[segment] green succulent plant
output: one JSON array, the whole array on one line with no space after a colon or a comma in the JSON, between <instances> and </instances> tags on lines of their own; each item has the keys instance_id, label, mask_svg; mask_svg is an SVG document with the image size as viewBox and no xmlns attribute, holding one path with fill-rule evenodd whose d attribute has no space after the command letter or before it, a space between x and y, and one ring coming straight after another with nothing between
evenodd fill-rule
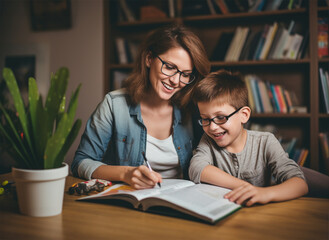
<instances>
[{"instance_id":1,"label":"green succulent plant","mask_svg":"<svg viewBox=\"0 0 329 240\"><path fill-rule=\"evenodd\" d=\"M69 77L69 70L62 66L55 74L51 76L50 86L45 103L43 104L42 96L39 93L35 78L30 77L28 80L28 107L25 107L14 75L11 69L7 68L3 68L3 77L12 97L17 117L20 121L14 121L0 102L0 108L4 118L0 125L0 132L11 147L9 152L15 160L17 167L28 169L48 169L60 167L64 161L64 157L75 139L81 126L81 119L74 120L78 101L78 97L81 83L71 96L66 113L65 111L66 99L65 93L67 88Z\"/></svg>"}]
</instances>

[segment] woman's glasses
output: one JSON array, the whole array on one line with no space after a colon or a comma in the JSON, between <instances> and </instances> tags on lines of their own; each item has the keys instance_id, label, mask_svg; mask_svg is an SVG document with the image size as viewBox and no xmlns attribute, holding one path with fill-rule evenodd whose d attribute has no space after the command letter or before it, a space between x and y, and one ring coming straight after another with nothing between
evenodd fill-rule
<instances>
[{"instance_id":1,"label":"woman's glasses","mask_svg":"<svg viewBox=\"0 0 329 240\"><path fill-rule=\"evenodd\" d=\"M185 72L178 70L178 69L175 65L168 63L164 61L158 56L156 57L162 62L161 71L164 75L169 76L173 76L178 73L179 73L179 81L185 84L189 84L193 82L195 80L195 76L191 73L189 72Z\"/></svg>"}]
</instances>

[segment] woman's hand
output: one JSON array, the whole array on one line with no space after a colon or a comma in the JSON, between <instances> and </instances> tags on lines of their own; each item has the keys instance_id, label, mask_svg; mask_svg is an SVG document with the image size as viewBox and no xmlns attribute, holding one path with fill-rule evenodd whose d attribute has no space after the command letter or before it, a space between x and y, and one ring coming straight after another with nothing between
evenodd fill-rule
<instances>
[{"instance_id":1,"label":"woman's hand","mask_svg":"<svg viewBox=\"0 0 329 240\"><path fill-rule=\"evenodd\" d=\"M126 173L125 174L124 181L136 189L142 189L153 188L158 182L162 183L162 178L160 174L156 172L152 171L151 171L144 165L142 165L138 167L130 167Z\"/></svg>"},{"instance_id":2,"label":"woman's hand","mask_svg":"<svg viewBox=\"0 0 329 240\"><path fill-rule=\"evenodd\" d=\"M231 201L241 205L250 206L254 205L256 203L265 204L271 201L270 192L271 191L267 188L257 187L252 185L252 184L246 182L225 195L224 198L226 198Z\"/></svg>"}]
</instances>

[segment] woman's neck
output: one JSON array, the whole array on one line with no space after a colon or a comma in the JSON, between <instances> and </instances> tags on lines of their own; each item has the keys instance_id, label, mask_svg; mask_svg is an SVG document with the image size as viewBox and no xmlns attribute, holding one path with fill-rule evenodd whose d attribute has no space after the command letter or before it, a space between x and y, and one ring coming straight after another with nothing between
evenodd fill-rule
<instances>
[{"instance_id":1,"label":"woman's neck","mask_svg":"<svg viewBox=\"0 0 329 240\"><path fill-rule=\"evenodd\" d=\"M141 105L143 105L149 109L165 109L169 107L172 108L172 105L170 101L161 99L154 91L150 90L149 89L141 101Z\"/></svg>"}]
</instances>

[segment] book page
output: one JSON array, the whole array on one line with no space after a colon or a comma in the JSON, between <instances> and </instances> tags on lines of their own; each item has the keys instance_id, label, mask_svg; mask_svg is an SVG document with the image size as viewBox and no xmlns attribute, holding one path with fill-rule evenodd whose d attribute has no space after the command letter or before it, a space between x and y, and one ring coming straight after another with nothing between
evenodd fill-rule
<instances>
[{"instance_id":1,"label":"book page","mask_svg":"<svg viewBox=\"0 0 329 240\"><path fill-rule=\"evenodd\" d=\"M154 188L150 189L137 190L126 184L116 184L104 191L100 193L93 195L81 198L78 200L95 199L100 199L115 198L115 196L121 196L125 195L134 197L135 198L139 201L145 198L151 197L156 195L168 193L177 191L179 189L194 185L194 183L193 182L181 179L163 179L163 182L161 184L161 189L157 184Z\"/></svg>"},{"instance_id":2,"label":"book page","mask_svg":"<svg viewBox=\"0 0 329 240\"><path fill-rule=\"evenodd\" d=\"M224 199L224 195L231 190L211 185L205 184L197 184L178 190L180 191L169 191L156 196L152 199L148 199L143 203L145 210L149 207L158 205L171 207L184 212L198 217L203 216L207 219L213 221L211 222L217 221L236 210L242 207L226 199ZM169 204L165 204L166 201ZM178 205L178 208L174 207Z\"/></svg>"}]
</instances>

